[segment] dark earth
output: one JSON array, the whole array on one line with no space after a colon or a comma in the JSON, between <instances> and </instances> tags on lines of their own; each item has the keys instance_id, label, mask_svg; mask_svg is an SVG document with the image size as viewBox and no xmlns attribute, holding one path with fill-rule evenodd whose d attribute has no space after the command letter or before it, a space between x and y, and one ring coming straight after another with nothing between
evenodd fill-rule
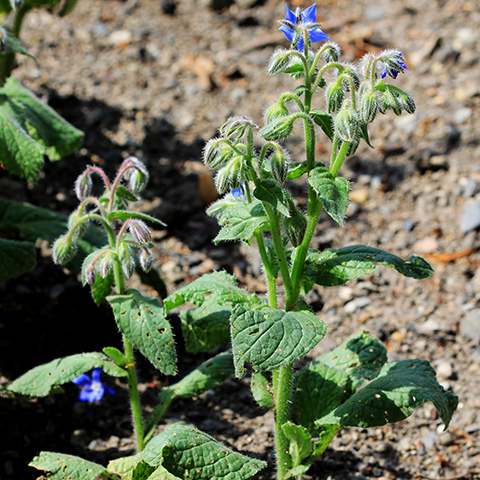
<instances>
[{"instance_id":1,"label":"dark earth","mask_svg":"<svg viewBox=\"0 0 480 480\"><path fill-rule=\"evenodd\" d=\"M366 52L398 47L404 53L409 68L395 83L412 94L418 106L415 114L396 117L391 112L372 125L369 133L375 149L362 146L341 171L353 184L346 226L342 228L322 216L313 246L324 249L362 243L387 250L404 258L414 253L430 260L436 274L420 282L385 269L341 287L315 290L307 300L328 326L327 337L308 356L313 359L360 330L368 330L386 345L391 360L421 357L437 368L440 383L459 397L461 404L446 432L432 405L427 403L405 422L376 429L344 429L305 478L345 480L384 479L471 480L480 478L480 247L478 214L480 199L480 9L476 1L456 0L317 1L319 19L325 32L342 47L345 60L355 62ZM288 76L266 77L266 63L275 49L288 46L276 23L285 15L284 3L276 0L81 0L72 14L62 19L44 10L28 15L22 33L24 42L39 61L19 57L15 76L86 135L78 152L54 164L46 164L40 181L35 186L0 172L0 194L67 214L74 208L73 182L88 164L97 164L112 175L123 159L133 154L147 163L152 178L139 208L162 219L169 226L156 232L156 265L170 292L202 274L222 269L235 274L243 287L260 293L266 291L257 260L244 246L211 243L219 227L204 211L214 197L200 154L205 143L229 115L245 115L261 125L263 110L284 91L297 86ZM0 383L6 385L30 368L62 356L121 344L108 304L97 308L75 275L52 264L49 245L39 243L36 269L1 286L0 325ZM42 399L0 398L0 479L30 480L42 474L26 465L41 449L69 453L106 465L111 459L133 453L133 439L125 383L106 379L116 393L92 405L79 402L77 386L67 385L64 393ZM250 394L247 380L231 380L196 399L175 402L158 428L180 419L196 425L233 449L270 462L259 478L274 478L272 414L258 407ZM169 381L138 357L138 369L143 400L151 408L162 384ZM207 357L184 352L179 334L179 379ZM295 160L303 157L301 136L297 136L287 143ZM328 161L329 144L319 136L318 159ZM303 194L297 183L291 190ZM316 108L324 108L319 95ZM311 5L297 0L292 5Z\"/></svg>"}]
</instances>

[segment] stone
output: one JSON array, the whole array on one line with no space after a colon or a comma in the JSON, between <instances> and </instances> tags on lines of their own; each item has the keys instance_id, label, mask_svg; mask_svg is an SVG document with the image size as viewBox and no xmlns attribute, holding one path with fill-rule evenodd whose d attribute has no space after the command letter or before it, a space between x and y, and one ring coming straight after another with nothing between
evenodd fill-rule
<instances>
[{"instance_id":1,"label":"stone","mask_svg":"<svg viewBox=\"0 0 480 480\"><path fill-rule=\"evenodd\" d=\"M468 339L473 340L475 344L480 344L480 309L476 308L466 313L464 317L460 323L460 334Z\"/></svg>"},{"instance_id":2,"label":"stone","mask_svg":"<svg viewBox=\"0 0 480 480\"><path fill-rule=\"evenodd\" d=\"M474 202L470 202L465 205L462 215L460 224L460 228L462 233L466 233L470 231L475 229L480 226L480 201L476 201Z\"/></svg>"}]
</instances>

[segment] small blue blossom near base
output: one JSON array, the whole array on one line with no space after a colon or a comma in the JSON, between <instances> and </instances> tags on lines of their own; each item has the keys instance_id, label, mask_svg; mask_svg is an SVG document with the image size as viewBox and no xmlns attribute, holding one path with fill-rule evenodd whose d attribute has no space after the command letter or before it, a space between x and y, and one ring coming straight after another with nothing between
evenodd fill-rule
<instances>
[{"instance_id":1,"label":"small blue blossom near base","mask_svg":"<svg viewBox=\"0 0 480 480\"><path fill-rule=\"evenodd\" d=\"M319 27L316 21L317 14L316 9L316 4L313 4L304 11L302 11L298 8L295 12L291 11L286 4L286 17L284 21L281 21L282 25L279 29L281 31L285 34L287 40L293 42L292 46L295 46L299 52L303 52L305 47L304 36L301 31L306 28L309 41L313 43L323 41L329 38Z\"/></svg>"},{"instance_id":2,"label":"small blue blossom near base","mask_svg":"<svg viewBox=\"0 0 480 480\"><path fill-rule=\"evenodd\" d=\"M101 368L97 368L92 371L91 377L84 373L75 378L72 382L81 387L79 394L79 400L84 402L93 403L101 400L106 392L115 396L115 391L109 387L100 382Z\"/></svg>"}]
</instances>

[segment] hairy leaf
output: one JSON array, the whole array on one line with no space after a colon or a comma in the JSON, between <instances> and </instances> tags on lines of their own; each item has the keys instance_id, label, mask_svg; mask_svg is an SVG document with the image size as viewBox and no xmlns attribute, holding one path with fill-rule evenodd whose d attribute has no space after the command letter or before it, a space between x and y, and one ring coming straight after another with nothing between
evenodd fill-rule
<instances>
[{"instance_id":1,"label":"hairy leaf","mask_svg":"<svg viewBox=\"0 0 480 480\"><path fill-rule=\"evenodd\" d=\"M345 217L348 205L350 185L346 179L341 177L333 177L331 173L325 167L317 167L310 172L308 181L318 195L319 200L323 203L325 210L339 225L343 226L343 221Z\"/></svg>"},{"instance_id":2,"label":"hairy leaf","mask_svg":"<svg viewBox=\"0 0 480 480\"><path fill-rule=\"evenodd\" d=\"M333 140L334 134L334 127L331 115L324 111L315 109L310 111L310 115L313 119L316 124L321 127L321 128L331 141Z\"/></svg>"},{"instance_id":3,"label":"hairy leaf","mask_svg":"<svg viewBox=\"0 0 480 480\"><path fill-rule=\"evenodd\" d=\"M282 427L284 434L290 441L290 445L289 449L294 468L299 465L311 454L312 450L311 437L308 431L303 427L290 422L286 422Z\"/></svg>"},{"instance_id":4,"label":"hairy leaf","mask_svg":"<svg viewBox=\"0 0 480 480\"><path fill-rule=\"evenodd\" d=\"M230 208L224 211L222 215L219 219L222 228L218 235L215 237L214 242L218 244L220 241L233 240L242 240L247 242L251 240L254 234L257 229L269 229L268 219L260 202L256 201L251 204L247 205L242 202L238 202Z\"/></svg>"},{"instance_id":5,"label":"hairy leaf","mask_svg":"<svg viewBox=\"0 0 480 480\"><path fill-rule=\"evenodd\" d=\"M432 402L437 410L446 427L447 427L458 404L458 397L447 391L437 382L435 370L426 361L415 359L389 363L384 366L377 377L366 385L341 405L327 415L316 421L317 426L330 425L354 426L364 428L383 425L403 420L409 416L425 402Z\"/></svg>"},{"instance_id":6,"label":"hairy leaf","mask_svg":"<svg viewBox=\"0 0 480 480\"><path fill-rule=\"evenodd\" d=\"M235 277L223 271L204 275L185 286L180 288L173 294L166 298L164 302L167 312L174 308L180 306L187 301L201 307L206 301L220 305L227 305L233 303L259 304L260 301L257 296L239 288Z\"/></svg>"},{"instance_id":7,"label":"hairy leaf","mask_svg":"<svg viewBox=\"0 0 480 480\"><path fill-rule=\"evenodd\" d=\"M253 372L251 378L250 387L254 398L261 407L271 409L275 408L271 383L264 372Z\"/></svg>"},{"instance_id":8,"label":"hairy leaf","mask_svg":"<svg viewBox=\"0 0 480 480\"><path fill-rule=\"evenodd\" d=\"M0 238L0 284L11 278L16 277L33 269L36 264L36 251L33 243L10 240Z\"/></svg>"},{"instance_id":9,"label":"hairy leaf","mask_svg":"<svg viewBox=\"0 0 480 480\"><path fill-rule=\"evenodd\" d=\"M113 310L116 322L119 328L132 344L136 348L157 368L165 375L174 375L176 371L176 355L173 334L170 324L166 318L165 309L157 299L145 297L134 289L128 289L125 295L115 295L107 298Z\"/></svg>"},{"instance_id":10,"label":"hairy leaf","mask_svg":"<svg viewBox=\"0 0 480 480\"><path fill-rule=\"evenodd\" d=\"M108 472L105 467L96 463L85 460L79 457L53 452L42 451L39 455L32 460L29 465L37 469L49 472L48 478L52 480L94 480L107 479L116 480L116 477Z\"/></svg>"},{"instance_id":11,"label":"hairy leaf","mask_svg":"<svg viewBox=\"0 0 480 480\"><path fill-rule=\"evenodd\" d=\"M240 305L236 305L233 310L231 320L231 332L236 376L240 378L245 374L245 362L250 362L255 371L269 371L294 362L310 351L324 336L326 332L326 325L309 310L295 310L288 312L267 307L253 310L248 309Z\"/></svg>"},{"instance_id":12,"label":"hairy leaf","mask_svg":"<svg viewBox=\"0 0 480 480\"><path fill-rule=\"evenodd\" d=\"M432 275L433 270L427 262L418 256L411 256L404 260L397 256L379 249L362 245L356 245L326 252L311 254L306 263L305 277L315 283L325 286L342 285L348 281L375 272L379 264L393 268L405 276L419 279L423 279Z\"/></svg>"},{"instance_id":13,"label":"hairy leaf","mask_svg":"<svg viewBox=\"0 0 480 480\"><path fill-rule=\"evenodd\" d=\"M287 217L290 217L289 204L289 196L291 198L288 192L277 186L275 181L271 180L262 180L255 189L253 193L256 198L270 204L282 214Z\"/></svg>"},{"instance_id":14,"label":"hairy leaf","mask_svg":"<svg viewBox=\"0 0 480 480\"><path fill-rule=\"evenodd\" d=\"M41 397L47 396L51 392L53 387L71 382L76 377L95 368L100 368L109 375L116 377L122 377L127 376L127 372L120 367L105 354L98 352L77 354L57 359L45 364L35 367L17 379L8 386L8 390L16 393L30 396Z\"/></svg>"},{"instance_id":15,"label":"hairy leaf","mask_svg":"<svg viewBox=\"0 0 480 480\"><path fill-rule=\"evenodd\" d=\"M17 82L14 77L9 77L4 85L0 90L0 149L2 153L1 163L9 171L30 181L36 181L42 168L45 154L51 161L58 160L74 151L80 145L84 134L72 126L47 105L42 102L32 93Z\"/></svg>"},{"instance_id":16,"label":"hairy leaf","mask_svg":"<svg viewBox=\"0 0 480 480\"><path fill-rule=\"evenodd\" d=\"M176 423L159 434L148 443L143 453L143 459L152 466L163 466L172 474L182 479L197 480L209 480L213 478L220 480L243 480L251 477L265 467L266 463L258 460L252 459L228 449L220 444L212 437L187 424Z\"/></svg>"},{"instance_id":17,"label":"hairy leaf","mask_svg":"<svg viewBox=\"0 0 480 480\"><path fill-rule=\"evenodd\" d=\"M231 307L214 303L206 302L202 306L189 310L185 310L180 312L182 331L187 351L192 352L203 352L211 350L220 345L229 343L230 339L230 323Z\"/></svg>"}]
</instances>

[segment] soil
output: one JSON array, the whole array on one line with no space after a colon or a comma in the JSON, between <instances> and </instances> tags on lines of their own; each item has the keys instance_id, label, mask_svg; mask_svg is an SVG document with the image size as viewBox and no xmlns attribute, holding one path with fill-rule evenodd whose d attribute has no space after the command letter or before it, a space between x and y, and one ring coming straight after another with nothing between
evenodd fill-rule
<instances>
[{"instance_id":1,"label":"soil","mask_svg":"<svg viewBox=\"0 0 480 480\"><path fill-rule=\"evenodd\" d=\"M325 216L320 220L313 245L323 250L362 242L402 256L421 255L431 262L436 273L428 280L416 281L385 269L339 288L314 290L307 300L328 326L327 337L308 355L311 359L339 344L352 334L367 329L385 343L391 360L421 357L433 363L444 386L459 396L460 404L447 432L430 404L426 404L406 421L380 429L344 429L305 479L416 479L455 480L480 478L480 260L478 227L464 227L465 208L480 201L480 82L480 12L474 0L371 0L317 2L319 19L330 38L341 45L346 60L355 61L366 52L396 47L404 51L409 69L395 83L410 92L418 104L416 114L396 117L391 112L374 123L369 131L375 149L362 146L341 171L353 184L347 224L342 229ZM288 76L266 77L265 66L275 48L287 46L276 21L284 16L284 3L276 0L80 0L74 12L63 19L41 10L31 13L25 21L22 38L39 63L21 57L14 75L85 134L84 143L74 155L46 167L38 184L28 185L1 172L2 194L67 214L75 205L72 184L87 164L98 164L111 174L125 157L133 154L146 162L152 175L141 208L168 223L167 229L156 231L156 264L170 292L206 272L223 269L236 274L243 286L257 292L266 291L257 260L244 246L211 243L219 227L204 211L213 194L201 158L202 147L230 114L245 115L261 125L263 110L285 90L293 88ZM76 276L52 264L47 245L39 245L37 269L1 286L0 381L4 385L34 366L65 355L119 345L120 339L107 306L96 307ZM117 394L105 396L100 404L80 404L75 385L67 385L65 394L40 399L0 398L0 479L32 479L41 474L25 465L43 449L69 453L105 464L111 459L132 453L133 441L124 383L110 381ZM251 396L247 380L231 380L196 399L175 402L159 428L180 418L194 424L233 449L270 462L259 478L272 478L274 468L272 414L258 407ZM147 406L152 404L160 385L167 380L139 358L141 392ZM179 378L206 358L185 353L179 344ZM303 158L301 136L287 142L293 158ZM327 162L328 145L318 142L318 158ZM302 193L301 185L294 184L291 191Z\"/></svg>"}]
</instances>

